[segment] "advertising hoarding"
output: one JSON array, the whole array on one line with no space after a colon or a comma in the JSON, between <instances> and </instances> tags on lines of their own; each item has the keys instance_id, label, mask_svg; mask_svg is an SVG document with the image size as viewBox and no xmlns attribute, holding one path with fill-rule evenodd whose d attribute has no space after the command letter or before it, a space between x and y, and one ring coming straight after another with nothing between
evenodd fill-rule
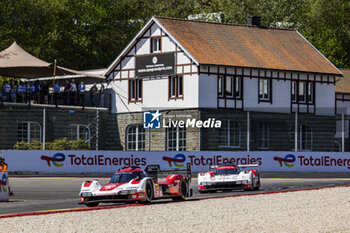
<instances>
[{"instance_id":1,"label":"advertising hoarding","mask_svg":"<svg viewBox=\"0 0 350 233\"><path fill-rule=\"evenodd\" d=\"M163 76L174 75L175 73L175 53L164 53L162 54L155 54L144 56L135 56L136 77L138 78L159 76Z\"/></svg>"},{"instance_id":2,"label":"advertising hoarding","mask_svg":"<svg viewBox=\"0 0 350 233\"><path fill-rule=\"evenodd\" d=\"M4 150L3 155L9 167L9 172L13 171L51 173L112 173L122 167L129 166L139 166L143 168L151 164L159 164L162 169L181 169L185 167L186 163L191 163L192 170L196 172L206 171L210 165L218 165L229 162L240 164L259 164L260 171L289 172L350 172L350 153L326 152L271 152L265 151L261 152L257 151L248 152L244 151L154 151L54 151L32 151Z\"/></svg>"}]
</instances>

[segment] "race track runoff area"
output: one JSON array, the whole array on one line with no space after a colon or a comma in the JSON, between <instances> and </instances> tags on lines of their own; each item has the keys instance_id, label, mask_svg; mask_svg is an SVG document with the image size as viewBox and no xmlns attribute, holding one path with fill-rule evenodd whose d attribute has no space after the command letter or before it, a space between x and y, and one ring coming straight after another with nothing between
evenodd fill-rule
<instances>
[{"instance_id":1,"label":"race track runoff area","mask_svg":"<svg viewBox=\"0 0 350 233\"><path fill-rule=\"evenodd\" d=\"M78 208L85 208L85 206L79 204L79 196L80 187L83 181L93 179L91 178L63 177L9 177L11 190L15 195L10 197L10 201L0 203L0 217L10 214L63 209L68 210ZM249 191L245 192L239 190L235 191L211 193L207 194L199 194L197 191L197 179L193 179L191 186L194 191L194 195L190 199L208 198L260 193L294 190L319 188L324 187L345 186L350 185L350 178L311 178L307 179L301 178L264 178L261 180L262 184L260 191ZM110 206L110 207L123 205L124 203L116 204L106 203L99 206ZM98 178L102 184L107 184L110 178ZM171 200L163 200L157 202L162 203L172 202Z\"/></svg>"}]
</instances>

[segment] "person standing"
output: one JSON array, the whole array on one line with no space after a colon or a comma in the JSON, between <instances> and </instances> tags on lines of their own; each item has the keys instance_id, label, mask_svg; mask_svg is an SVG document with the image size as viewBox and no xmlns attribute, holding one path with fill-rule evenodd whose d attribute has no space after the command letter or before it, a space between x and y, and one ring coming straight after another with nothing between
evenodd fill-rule
<instances>
[{"instance_id":1,"label":"person standing","mask_svg":"<svg viewBox=\"0 0 350 233\"><path fill-rule=\"evenodd\" d=\"M26 88L25 84L21 81L18 87L18 90L19 102L24 103L25 103Z\"/></svg>"},{"instance_id":2,"label":"person standing","mask_svg":"<svg viewBox=\"0 0 350 233\"><path fill-rule=\"evenodd\" d=\"M49 86L48 84L45 80L43 83L42 93L43 91L44 100L44 104L48 104L49 87Z\"/></svg>"},{"instance_id":3,"label":"person standing","mask_svg":"<svg viewBox=\"0 0 350 233\"><path fill-rule=\"evenodd\" d=\"M77 87L75 83L75 79L72 79L71 86L71 95L72 101L74 105L77 105Z\"/></svg>"},{"instance_id":4,"label":"person standing","mask_svg":"<svg viewBox=\"0 0 350 233\"><path fill-rule=\"evenodd\" d=\"M56 107L58 105L58 101L60 93L60 88L61 88L59 84L58 85L58 81L56 81L54 87L54 99Z\"/></svg>"},{"instance_id":5,"label":"person standing","mask_svg":"<svg viewBox=\"0 0 350 233\"><path fill-rule=\"evenodd\" d=\"M11 102L16 103L17 101L17 82L13 80L11 80Z\"/></svg>"},{"instance_id":6,"label":"person standing","mask_svg":"<svg viewBox=\"0 0 350 233\"><path fill-rule=\"evenodd\" d=\"M40 93L41 89L40 85L39 80L36 80L34 83L34 99L35 97L34 103L39 104L40 104Z\"/></svg>"},{"instance_id":7,"label":"person standing","mask_svg":"<svg viewBox=\"0 0 350 233\"><path fill-rule=\"evenodd\" d=\"M100 81L100 85L101 85L99 92L100 96L100 105L98 106L103 107L104 107L104 97L105 93L103 92L105 92L105 88L102 81Z\"/></svg>"},{"instance_id":8,"label":"person standing","mask_svg":"<svg viewBox=\"0 0 350 233\"><path fill-rule=\"evenodd\" d=\"M3 95L3 87L4 86L0 85L0 104L3 105L3 100L4 102Z\"/></svg>"},{"instance_id":9,"label":"person standing","mask_svg":"<svg viewBox=\"0 0 350 233\"><path fill-rule=\"evenodd\" d=\"M98 91L96 84L95 82L94 84L91 88L90 90L91 106L94 107L95 107L95 97Z\"/></svg>"},{"instance_id":10,"label":"person standing","mask_svg":"<svg viewBox=\"0 0 350 233\"><path fill-rule=\"evenodd\" d=\"M85 94L84 96L86 88L84 82L85 81L81 81L80 85L78 86L79 96L79 105L83 106L84 108L85 104Z\"/></svg>"},{"instance_id":11,"label":"person standing","mask_svg":"<svg viewBox=\"0 0 350 233\"><path fill-rule=\"evenodd\" d=\"M11 87L9 83L6 81L5 80L3 87L4 98L4 102L9 102L10 96Z\"/></svg>"},{"instance_id":12,"label":"person standing","mask_svg":"<svg viewBox=\"0 0 350 233\"><path fill-rule=\"evenodd\" d=\"M31 102L32 98L32 95L34 87L31 82L28 82L27 85L27 90L26 88L27 94L27 101L28 103Z\"/></svg>"},{"instance_id":13,"label":"person standing","mask_svg":"<svg viewBox=\"0 0 350 233\"><path fill-rule=\"evenodd\" d=\"M64 101L66 105L70 105L70 98L71 90L72 90L70 82L67 79L66 82L64 90L65 101Z\"/></svg>"}]
</instances>

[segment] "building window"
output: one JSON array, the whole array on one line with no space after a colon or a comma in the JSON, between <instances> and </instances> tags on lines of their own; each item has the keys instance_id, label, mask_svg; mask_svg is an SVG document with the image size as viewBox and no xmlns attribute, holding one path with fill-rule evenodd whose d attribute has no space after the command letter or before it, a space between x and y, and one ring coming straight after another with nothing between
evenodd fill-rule
<instances>
[{"instance_id":1,"label":"building window","mask_svg":"<svg viewBox=\"0 0 350 233\"><path fill-rule=\"evenodd\" d=\"M73 140L83 139L84 140L90 144L91 134L90 135L90 130L89 126L78 124L74 124L70 125L70 139Z\"/></svg>"},{"instance_id":2,"label":"building window","mask_svg":"<svg viewBox=\"0 0 350 233\"><path fill-rule=\"evenodd\" d=\"M143 127L143 125L131 125L127 127L126 132L126 140L127 150L140 151L145 150L145 130Z\"/></svg>"},{"instance_id":3,"label":"building window","mask_svg":"<svg viewBox=\"0 0 350 233\"><path fill-rule=\"evenodd\" d=\"M292 81L291 86L292 84L291 93L291 98L292 102L297 102L297 92L298 94L297 87L297 83L296 81Z\"/></svg>"},{"instance_id":4,"label":"building window","mask_svg":"<svg viewBox=\"0 0 350 233\"><path fill-rule=\"evenodd\" d=\"M223 76L219 76L218 79L218 95L219 97L223 97L224 96L223 93L223 89L224 85L223 81L224 83L224 78Z\"/></svg>"},{"instance_id":5,"label":"building window","mask_svg":"<svg viewBox=\"0 0 350 233\"><path fill-rule=\"evenodd\" d=\"M314 102L314 83L310 82L307 83L308 89L307 95L308 97L308 102L309 104L313 104Z\"/></svg>"},{"instance_id":6,"label":"building window","mask_svg":"<svg viewBox=\"0 0 350 233\"><path fill-rule=\"evenodd\" d=\"M225 91L225 96L228 97L233 97L233 77L231 76L226 76Z\"/></svg>"},{"instance_id":7,"label":"building window","mask_svg":"<svg viewBox=\"0 0 350 233\"><path fill-rule=\"evenodd\" d=\"M186 149L186 128L184 127L169 127L171 128L167 128L166 137L167 137L167 141L166 150L171 151L185 151Z\"/></svg>"},{"instance_id":8,"label":"building window","mask_svg":"<svg viewBox=\"0 0 350 233\"><path fill-rule=\"evenodd\" d=\"M300 127L300 150L309 151L313 150L312 149L313 139L312 128L308 125L301 124Z\"/></svg>"},{"instance_id":9,"label":"building window","mask_svg":"<svg viewBox=\"0 0 350 233\"><path fill-rule=\"evenodd\" d=\"M223 120L222 123L221 130L220 128L219 146L224 147L231 147L238 148L240 147L241 131L241 127L238 121L228 120Z\"/></svg>"},{"instance_id":10,"label":"building window","mask_svg":"<svg viewBox=\"0 0 350 233\"><path fill-rule=\"evenodd\" d=\"M271 102L272 83L270 79L259 79L259 101L267 102Z\"/></svg>"},{"instance_id":11,"label":"building window","mask_svg":"<svg viewBox=\"0 0 350 233\"><path fill-rule=\"evenodd\" d=\"M136 80L129 80L129 101L132 102L137 102L142 101L142 80L138 79L134 79Z\"/></svg>"},{"instance_id":12,"label":"building window","mask_svg":"<svg viewBox=\"0 0 350 233\"><path fill-rule=\"evenodd\" d=\"M229 76L225 76L222 75L218 76L218 96L222 98L228 98L241 99L242 81L242 77Z\"/></svg>"},{"instance_id":13,"label":"building window","mask_svg":"<svg viewBox=\"0 0 350 233\"><path fill-rule=\"evenodd\" d=\"M155 38L151 38L151 53L161 52L161 38L159 37L153 37Z\"/></svg>"},{"instance_id":14,"label":"building window","mask_svg":"<svg viewBox=\"0 0 350 233\"><path fill-rule=\"evenodd\" d=\"M169 98L174 99L178 98L182 98L183 96L183 77L181 76L170 76L169 79Z\"/></svg>"},{"instance_id":15,"label":"building window","mask_svg":"<svg viewBox=\"0 0 350 233\"><path fill-rule=\"evenodd\" d=\"M235 80L235 86L234 88L235 92L234 94L235 98L240 99L241 99L242 82L242 78L240 77L236 77Z\"/></svg>"},{"instance_id":16,"label":"building window","mask_svg":"<svg viewBox=\"0 0 350 233\"><path fill-rule=\"evenodd\" d=\"M343 127L342 122L341 120L337 120L336 123L336 131L335 138L342 138ZM349 120L344 120L344 138L347 139L349 138Z\"/></svg>"},{"instance_id":17,"label":"building window","mask_svg":"<svg viewBox=\"0 0 350 233\"><path fill-rule=\"evenodd\" d=\"M299 82L298 95L298 99L299 103L306 103L306 82Z\"/></svg>"},{"instance_id":18,"label":"building window","mask_svg":"<svg viewBox=\"0 0 350 233\"><path fill-rule=\"evenodd\" d=\"M18 131L17 129L18 135L18 141L24 141L29 143L34 140L41 141L42 130L40 124L36 122L20 122L18 125Z\"/></svg>"},{"instance_id":19,"label":"building window","mask_svg":"<svg viewBox=\"0 0 350 233\"><path fill-rule=\"evenodd\" d=\"M293 103L297 103L306 104L306 103L310 104L314 104L314 84L313 82L299 81L292 81L291 84L292 86L291 91L291 99Z\"/></svg>"},{"instance_id":20,"label":"building window","mask_svg":"<svg viewBox=\"0 0 350 233\"><path fill-rule=\"evenodd\" d=\"M261 149L268 149L269 147L269 125L263 123L261 124L260 125L258 131L258 148Z\"/></svg>"}]
</instances>

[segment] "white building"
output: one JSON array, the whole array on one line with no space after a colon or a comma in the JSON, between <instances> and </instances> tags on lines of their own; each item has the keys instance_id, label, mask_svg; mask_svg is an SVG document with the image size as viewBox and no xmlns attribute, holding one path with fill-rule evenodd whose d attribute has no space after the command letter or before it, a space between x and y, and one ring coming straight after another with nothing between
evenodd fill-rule
<instances>
[{"instance_id":1,"label":"white building","mask_svg":"<svg viewBox=\"0 0 350 233\"><path fill-rule=\"evenodd\" d=\"M112 111L117 112L119 117L118 121L122 144L126 149L135 150L244 150L248 149L285 150L332 150L334 142L336 105L335 96L335 82L342 76L341 72L297 31L259 27L259 18L249 18L250 25L236 25L156 17L152 17L109 67L105 73L116 95L112 98L115 102L112 107ZM176 112L189 113L204 120L211 116L223 121L222 129L191 130L186 133L186 129L165 129L146 133L142 126L142 112L146 109L167 109ZM324 127L328 128L329 134L321 132Z\"/></svg>"}]
</instances>

